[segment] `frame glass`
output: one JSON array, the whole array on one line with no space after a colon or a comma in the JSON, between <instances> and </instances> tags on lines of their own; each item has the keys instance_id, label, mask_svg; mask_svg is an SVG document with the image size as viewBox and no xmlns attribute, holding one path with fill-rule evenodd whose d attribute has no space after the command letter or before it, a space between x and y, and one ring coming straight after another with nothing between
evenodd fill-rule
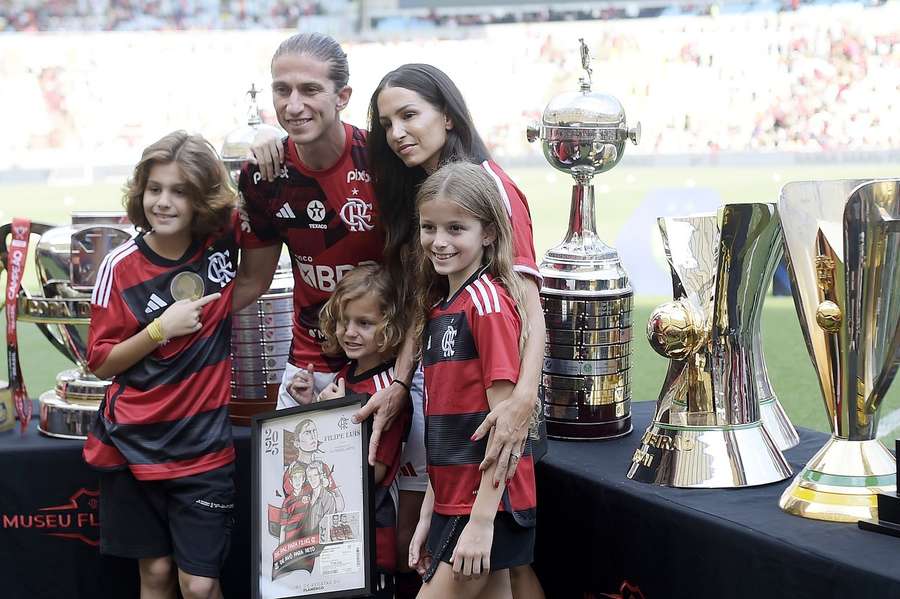
<instances>
[{"instance_id":1,"label":"frame glass","mask_svg":"<svg viewBox=\"0 0 900 599\"><path fill-rule=\"evenodd\" d=\"M369 420L354 425L350 417L368 399L363 395L350 395L343 398L253 416L251 428L252 472L251 578L253 599L293 599L297 598L366 597L374 592L373 570L375 562L373 497L373 471L367 460L371 424Z\"/></svg>"}]
</instances>

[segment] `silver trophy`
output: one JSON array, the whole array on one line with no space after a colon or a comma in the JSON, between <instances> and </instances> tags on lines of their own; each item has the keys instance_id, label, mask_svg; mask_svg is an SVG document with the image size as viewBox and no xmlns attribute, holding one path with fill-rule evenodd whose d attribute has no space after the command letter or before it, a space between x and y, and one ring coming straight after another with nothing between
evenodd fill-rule
<instances>
[{"instance_id":1,"label":"silver trophy","mask_svg":"<svg viewBox=\"0 0 900 599\"><path fill-rule=\"evenodd\" d=\"M246 162L252 158L251 146L259 132L263 130L270 130L279 136L283 134L282 129L263 123L261 118L256 97L261 92L252 83L251 88L246 92L250 99L248 105L246 125L241 126L231 131L226 135L221 152L221 158L235 187L237 187L241 169Z\"/></svg>"},{"instance_id":2,"label":"silver trophy","mask_svg":"<svg viewBox=\"0 0 900 599\"><path fill-rule=\"evenodd\" d=\"M655 308L646 327L651 347L671 361L657 405L656 415L634 455L627 477L635 480L667 486L695 488L728 488L760 485L783 480L792 473L776 443L761 422L759 391L769 385L760 385L762 357L758 353L759 320L765 292L780 254L782 235L774 204L728 204L717 214L662 218L658 221L672 275L674 300Z\"/></svg>"},{"instance_id":3,"label":"silver trophy","mask_svg":"<svg viewBox=\"0 0 900 599\"><path fill-rule=\"evenodd\" d=\"M876 439L880 407L900 364L900 180L841 180L791 183L784 186L778 206L784 228L786 255L793 286L793 297L810 358L818 377L831 430L831 438L801 471L780 498L780 506L789 513L813 519L848 522L877 517L877 493L896 493L896 460L889 450Z\"/></svg>"},{"instance_id":4,"label":"silver trophy","mask_svg":"<svg viewBox=\"0 0 900 599\"><path fill-rule=\"evenodd\" d=\"M248 426L253 415L275 409L279 388L290 353L294 307L293 300L293 276L289 262L285 261L279 264L269 290L255 302L233 315L231 349L233 359L231 384L232 398L229 408L230 417L234 424Z\"/></svg>"},{"instance_id":5,"label":"silver trophy","mask_svg":"<svg viewBox=\"0 0 900 599\"><path fill-rule=\"evenodd\" d=\"M94 416L110 382L95 377L87 370L87 345L91 294L100 263L111 250L132 238L135 232L124 213L94 212L76 212L71 215L71 225L54 227L32 222L32 233L40 235L35 251L35 263L39 282L42 288L40 295L31 295L24 288L17 302L18 320L34 323L53 346L77 366L59 373L56 378L56 387L41 394L39 398L40 410L39 430L46 435L64 438L85 438L92 425ZM5 255L8 226L0 227L0 254Z\"/></svg>"},{"instance_id":6,"label":"silver trophy","mask_svg":"<svg viewBox=\"0 0 900 599\"><path fill-rule=\"evenodd\" d=\"M622 436L631 432L630 381L632 287L616 251L598 238L596 231L592 177L612 169L622 158L627 140L639 143L640 125L628 129L622 105L613 97L591 91L590 58L586 44L580 39L582 66L586 72L578 91L557 96L545 108L541 125L532 125L527 132L529 142L541 139L544 156L553 167L574 177L568 230L564 240L545 254L540 269L544 281L541 296L547 329L547 340L540 391L549 436L554 438L599 439Z\"/></svg>"}]
</instances>

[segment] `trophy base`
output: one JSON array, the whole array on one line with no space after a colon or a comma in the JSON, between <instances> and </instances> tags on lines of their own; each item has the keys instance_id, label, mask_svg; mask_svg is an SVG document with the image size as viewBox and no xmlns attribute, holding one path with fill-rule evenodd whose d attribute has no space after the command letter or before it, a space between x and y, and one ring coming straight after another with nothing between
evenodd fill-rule
<instances>
[{"instance_id":1,"label":"trophy base","mask_svg":"<svg viewBox=\"0 0 900 599\"><path fill-rule=\"evenodd\" d=\"M759 404L760 412L760 419L779 450L784 451L793 447L799 444L799 436L795 428L789 419L780 403L774 395L769 398L760 400Z\"/></svg>"},{"instance_id":2,"label":"trophy base","mask_svg":"<svg viewBox=\"0 0 900 599\"><path fill-rule=\"evenodd\" d=\"M878 516L878 493L896 494L896 459L878 440L852 441L832 436L826 444L807 464L781 496L779 506L788 513L802 517L826 521L851 523L863 520L876 520Z\"/></svg>"},{"instance_id":3,"label":"trophy base","mask_svg":"<svg viewBox=\"0 0 900 599\"><path fill-rule=\"evenodd\" d=\"M40 416L38 429L40 433L51 437L69 439L86 439L88 433L92 427L96 413L99 408L99 402L93 405L86 403L69 403L59 398L55 390L50 390L43 393L39 398Z\"/></svg>"},{"instance_id":4,"label":"trophy base","mask_svg":"<svg viewBox=\"0 0 900 599\"><path fill-rule=\"evenodd\" d=\"M607 422L565 422L555 421L549 418L546 419L547 438L562 440L608 440L623 437L631 433L633 429L630 414L616 420Z\"/></svg>"},{"instance_id":5,"label":"trophy base","mask_svg":"<svg viewBox=\"0 0 900 599\"><path fill-rule=\"evenodd\" d=\"M641 446L635 451L627 477L635 481L680 488L738 488L762 485L786 480L793 472L761 422L739 425L716 427L679 426L653 422L642 437Z\"/></svg>"}]
</instances>

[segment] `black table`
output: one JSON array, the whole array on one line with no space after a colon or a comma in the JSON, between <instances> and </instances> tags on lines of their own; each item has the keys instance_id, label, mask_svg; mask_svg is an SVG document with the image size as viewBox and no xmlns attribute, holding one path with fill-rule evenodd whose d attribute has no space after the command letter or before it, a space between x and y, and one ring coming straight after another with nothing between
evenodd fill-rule
<instances>
[{"instance_id":1,"label":"black table","mask_svg":"<svg viewBox=\"0 0 900 599\"><path fill-rule=\"evenodd\" d=\"M17 429L0 433L0 597L7 599L126 599L139 596L139 579L136 561L99 555L98 503L98 474L84 463L81 456L82 441L47 438L36 431L38 407L35 403L35 417L24 436ZM232 549L222 574L222 584L226 598L245 599L250 596L250 456L249 427L233 427L236 452L236 523L232 536Z\"/></svg>"},{"instance_id":2,"label":"black table","mask_svg":"<svg viewBox=\"0 0 900 599\"><path fill-rule=\"evenodd\" d=\"M635 432L622 439L603 442L550 442L550 451L538 468L538 541L535 567L550 598L618 595L639 597L637 588L646 599L687 597L750 598L900 597L900 539L862 531L856 525L821 522L789 515L779 510L778 499L790 481L742 490L695 490L664 488L630 481L625 477L633 452L650 420L654 402L632 404ZM801 429L799 446L785 452L795 474L824 443L827 435Z\"/></svg>"},{"instance_id":3,"label":"black table","mask_svg":"<svg viewBox=\"0 0 900 599\"><path fill-rule=\"evenodd\" d=\"M776 503L787 482L754 489L717 491L667 489L628 481L624 476L640 434L648 423L653 403L633 403L635 432L624 439L606 442L550 442L550 453L538 467L539 520L536 568L550 599L617 594L625 581L649 599L683 597L792 597L900 597L900 540L861 531L854 525L831 524L798 518L781 512ZM5 599L114 598L138 597L138 575L135 561L100 556L97 549L96 474L81 459L81 442L46 438L37 433L34 421L24 437L16 431L0 432L0 596ZM249 596L250 465L249 428L234 427L237 473L236 524L231 552L221 579L226 597L244 599ZM826 435L801 429L801 445L786 454L796 472L824 442Z\"/></svg>"}]
</instances>

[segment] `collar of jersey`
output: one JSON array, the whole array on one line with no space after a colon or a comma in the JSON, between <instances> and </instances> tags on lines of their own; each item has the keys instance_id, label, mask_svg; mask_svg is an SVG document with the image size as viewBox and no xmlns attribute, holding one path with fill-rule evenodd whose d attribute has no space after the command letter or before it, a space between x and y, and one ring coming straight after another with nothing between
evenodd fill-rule
<instances>
[{"instance_id":1,"label":"collar of jersey","mask_svg":"<svg viewBox=\"0 0 900 599\"><path fill-rule=\"evenodd\" d=\"M487 265L484 265L479 269L455 292L453 296L440 303L439 308L441 309L445 309L451 305L455 300L465 289L468 286L484 274L487 270Z\"/></svg>"},{"instance_id":2,"label":"collar of jersey","mask_svg":"<svg viewBox=\"0 0 900 599\"><path fill-rule=\"evenodd\" d=\"M358 383L368 378L389 370L395 363L395 357L378 366L362 373L357 374L356 369L358 364L356 360L351 360L348 367L346 378L348 383Z\"/></svg>"},{"instance_id":3,"label":"collar of jersey","mask_svg":"<svg viewBox=\"0 0 900 599\"><path fill-rule=\"evenodd\" d=\"M342 166L346 157L349 153L353 142L353 126L347 123L342 123L345 130L345 142L344 147L339 157L333 165L323 170L314 170L305 165L300 159L296 146L289 136L286 140L287 161L291 163L303 174L309 176L323 176L329 174Z\"/></svg>"},{"instance_id":4,"label":"collar of jersey","mask_svg":"<svg viewBox=\"0 0 900 599\"><path fill-rule=\"evenodd\" d=\"M135 243L146 258L152 263L159 266L167 267L178 266L188 261L199 249L200 243L200 239L193 239L191 243L184 253L180 258L173 260L163 257L156 253L149 245L144 238L147 232L141 232L135 239Z\"/></svg>"}]
</instances>

